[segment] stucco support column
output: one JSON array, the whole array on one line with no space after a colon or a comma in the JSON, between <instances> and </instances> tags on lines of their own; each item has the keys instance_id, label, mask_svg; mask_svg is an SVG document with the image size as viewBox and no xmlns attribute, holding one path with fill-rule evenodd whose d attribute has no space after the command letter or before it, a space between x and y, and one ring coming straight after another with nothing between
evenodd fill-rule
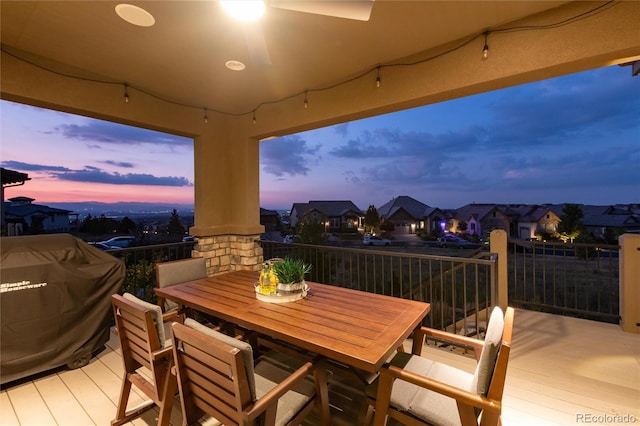
<instances>
[{"instance_id":1,"label":"stucco support column","mask_svg":"<svg viewBox=\"0 0 640 426\"><path fill-rule=\"evenodd\" d=\"M507 233L503 230L493 230L490 234L490 252L498 254L497 271L497 294L496 296L497 304L501 309L505 310L508 305L508 277L507 254Z\"/></svg>"},{"instance_id":2,"label":"stucco support column","mask_svg":"<svg viewBox=\"0 0 640 426\"><path fill-rule=\"evenodd\" d=\"M625 332L640 334L640 235L636 234L623 234L619 239L620 248L619 257L619 299L620 325Z\"/></svg>"},{"instance_id":3,"label":"stucco support column","mask_svg":"<svg viewBox=\"0 0 640 426\"><path fill-rule=\"evenodd\" d=\"M190 230L191 234L197 237L198 243L194 250L193 256L207 258L208 275L212 275L235 270L258 270L263 260L261 247L258 242L260 233L264 232L264 227L260 225L259 204L259 141L248 136L233 118L217 117L207 131L194 139L195 201L195 224Z\"/></svg>"}]
</instances>

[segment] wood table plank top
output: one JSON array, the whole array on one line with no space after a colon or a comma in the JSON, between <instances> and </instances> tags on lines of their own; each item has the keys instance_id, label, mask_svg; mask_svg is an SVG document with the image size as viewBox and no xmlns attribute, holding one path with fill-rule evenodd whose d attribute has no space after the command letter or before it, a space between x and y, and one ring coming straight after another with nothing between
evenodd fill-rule
<instances>
[{"instance_id":1,"label":"wood table plank top","mask_svg":"<svg viewBox=\"0 0 640 426\"><path fill-rule=\"evenodd\" d=\"M256 298L254 284L258 279L258 272L238 271L184 283L155 290L159 294L177 303L214 316L327 357L342 363L371 372L376 372L382 364L412 332L429 312L430 304L312 282L307 282L309 290L306 298L294 302L277 304L260 301Z\"/></svg>"}]
</instances>

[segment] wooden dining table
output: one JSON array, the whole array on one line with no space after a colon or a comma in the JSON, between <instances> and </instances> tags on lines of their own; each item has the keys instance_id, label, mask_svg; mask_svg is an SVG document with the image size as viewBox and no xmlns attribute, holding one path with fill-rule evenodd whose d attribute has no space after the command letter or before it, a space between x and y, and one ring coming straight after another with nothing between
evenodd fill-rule
<instances>
[{"instance_id":1,"label":"wooden dining table","mask_svg":"<svg viewBox=\"0 0 640 426\"><path fill-rule=\"evenodd\" d=\"M258 280L258 272L246 271L237 271L156 289L156 293L181 305L238 325L305 350L316 353L343 364L372 373L377 372L384 363L421 323L422 319L429 313L430 307L428 303L377 294L307 281L308 293L303 299L286 303L270 303L257 299L254 285Z\"/></svg>"}]
</instances>

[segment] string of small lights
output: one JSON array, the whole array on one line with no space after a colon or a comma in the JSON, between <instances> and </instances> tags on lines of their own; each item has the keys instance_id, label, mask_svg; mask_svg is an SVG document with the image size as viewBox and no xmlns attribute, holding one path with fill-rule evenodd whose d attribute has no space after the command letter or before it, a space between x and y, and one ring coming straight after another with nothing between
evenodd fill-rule
<instances>
[{"instance_id":1,"label":"string of small lights","mask_svg":"<svg viewBox=\"0 0 640 426\"><path fill-rule=\"evenodd\" d=\"M160 101L174 105L204 111L203 121L208 124L208 111L227 116L243 116L251 114L253 124L257 124L257 113L259 109L268 105L278 104L304 95L303 105L305 109L309 108L309 94L326 91L342 86L365 77L375 72L375 87L380 88L382 84L381 71L389 68L416 66L433 60L461 49L481 37L485 38L480 58L486 61L489 57L489 46L488 41L491 34L527 31L555 29L595 15L615 5L616 0L610 0L584 12L566 19L548 24L517 26L493 29L489 29L473 35L467 39L448 49L432 56L409 62L400 62L384 64L379 64L351 77L326 86L305 90L279 99L261 102L249 111L235 113L216 109L204 106L190 104L169 99L140 87L134 86L126 82L89 78L58 71L24 58L1 47L0 50L9 56L43 70L61 76L88 82L123 86L124 103L130 103L130 90L137 91Z\"/></svg>"}]
</instances>

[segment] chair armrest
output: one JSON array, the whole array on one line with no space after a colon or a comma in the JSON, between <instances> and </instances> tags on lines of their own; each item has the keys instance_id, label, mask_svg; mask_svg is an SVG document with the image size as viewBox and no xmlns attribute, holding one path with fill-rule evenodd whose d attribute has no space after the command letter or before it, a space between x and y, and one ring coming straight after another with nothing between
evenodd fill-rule
<instances>
[{"instance_id":1,"label":"chair armrest","mask_svg":"<svg viewBox=\"0 0 640 426\"><path fill-rule=\"evenodd\" d=\"M424 345L425 337L428 336L463 345L472 347L475 354L476 360L478 360L482 351L484 345L483 341L473 338L426 327L422 327L414 333L413 351L411 352L415 355L421 355L422 346Z\"/></svg>"},{"instance_id":2,"label":"chair armrest","mask_svg":"<svg viewBox=\"0 0 640 426\"><path fill-rule=\"evenodd\" d=\"M389 375L397 379L405 381L426 389L448 396L454 399L459 403L461 403L499 414L501 411L501 401L492 400L472 392L449 385L394 366L386 366L381 369L380 376Z\"/></svg>"},{"instance_id":3,"label":"chair armrest","mask_svg":"<svg viewBox=\"0 0 640 426\"><path fill-rule=\"evenodd\" d=\"M245 414L247 419L252 422L268 409L272 407L275 408L279 399L295 385L305 379L308 375L312 373L315 367L315 363L311 362L307 362L283 381L278 384L261 398L255 402L251 408L247 410Z\"/></svg>"},{"instance_id":4,"label":"chair armrest","mask_svg":"<svg viewBox=\"0 0 640 426\"><path fill-rule=\"evenodd\" d=\"M163 312L162 316L163 318L163 322L174 321L176 321L176 317L177 319L183 315L177 310L172 310L167 312ZM176 322L184 322L179 320Z\"/></svg>"},{"instance_id":5,"label":"chair armrest","mask_svg":"<svg viewBox=\"0 0 640 426\"><path fill-rule=\"evenodd\" d=\"M160 349L152 353L152 357L154 361L162 358L173 357L173 347L171 346L169 347Z\"/></svg>"}]
</instances>

